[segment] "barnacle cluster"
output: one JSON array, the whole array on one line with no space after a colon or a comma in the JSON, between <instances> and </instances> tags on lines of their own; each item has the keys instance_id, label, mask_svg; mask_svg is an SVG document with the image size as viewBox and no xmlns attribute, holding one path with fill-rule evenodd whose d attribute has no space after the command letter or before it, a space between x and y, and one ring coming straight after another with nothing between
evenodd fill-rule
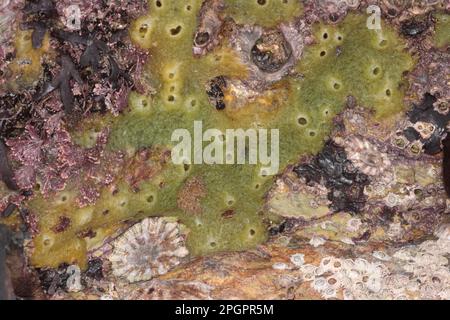
<instances>
[{"instance_id":1,"label":"barnacle cluster","mask_svg":"<svg viewBox=\"0 0 450 320\"><path fill-rule=\"evenodd\" d=\"M315 158L307 159L277 180L276 186L269 194L268 205L271 212L285 219L290 219L293 230L297 236L317 243L318 238L350 244L364 241L385 241L406 242L425 237L433 233L448 212L443 184L439 179L441 172L441 166L438 160L424 153L428 149L421 147L416 154L406 145L400 148L398 131L404 124L404 119L381 123L372 118L369 111L355 106L346 110L334 119L338 124L331 136L331 140ZM306 226L300 221L308 222ZM440 140L436 143L440 147Z\"/></svg>"},{"instance_id":2,"label":"barnacle cluster","mask_svg":"<svg viewBox=\"0 0 450 320\"><path fill-rule=\"evenodd\" d=\"M26 252L50 295L64 296L66 292L106 292L102 298L134 297L169 298L178 288L187 297L211 298L213 288L202 282L152 279L180 271L174 267L196 256L254 249L264 242L286 244L288 249L299 243L311 249L368 245L374 252L373 257L322 257L317 267L304 252L270 264L271 272L291 271L291 264L322 298L417 297L448 297L448 277L444 270L448 245L442 225L448 212L440 156L449 129L448 36L448 7L443 0L428 4L379 0L302 1L298 0L220 0L76 1L76 10L70 1L32 0L9 0L0 9L5 14L0 21L0 112L5 115L0 127L1 223L28 226ZM194 122L202 121L202 129L279 129L279 170L269 176L261 164L217 165L194 163L187 157L182 165L172 162L173 132L181 128L195 136ZM415 247L396 250L371 247L373 243L396 244L423 240L437 232L439 239L425 241ZM441 287L429 289L436 282L418 273L435 260ZM395 264L411 274L407 283L420 279L420 285L408 290L394 269ZM376 14L374 6L380 10L379 29L368 24L368 16ZM214 257L205 264L227 274ZM405 263L399 256L403 249L412 257ZM117 283L117 292L106 288L106 281ZM225 136L217 135L210 138L223 143ZM70 19L79 10L79 21ZM133 296L126 287L138 289Z\"/></svg>"},{"instance_id":3,"label":"barnacle cluster","mask_svg":"<svg viewBox=\"0 0 450 320\"><path fill-rule=\"evenodd\" d=\"M447 267L448 263L449 240L445 231L441 231L441 236L436 240L428 240L417 246L406 247L387 253L383 251L373 251L372 256L368 260L363 258L351 259L340 258L333 256L323 257L318 265L310 264L303 264L299 266L304 280L325 299L338 298L349 300L386 299L440 299L449 300L450 274Z\"/></svg>"}]
</instances>

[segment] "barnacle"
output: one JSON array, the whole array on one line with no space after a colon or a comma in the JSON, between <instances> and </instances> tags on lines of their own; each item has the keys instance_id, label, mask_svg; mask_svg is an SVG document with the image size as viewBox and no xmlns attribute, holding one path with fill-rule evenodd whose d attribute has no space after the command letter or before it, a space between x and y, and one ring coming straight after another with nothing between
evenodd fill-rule
<instances>
[{"instance_id":1,"label":"barnacle","mask_svg":"<svg viewBox=\"0 0 450 320\"><path fill-rule=\"evenodd\" d=\"M253 63L260 69L265 72L271 73L279 70L286 62L290 57L292 53L292 50L289 45L284 38L284 35L279 31L271 31L261 35L261 36L255 43L251 51Z\"/></svg>"},{"instance_id":2,"label":"barnacle","mask_svg":"<svg viewBox=\"0 0 450 320\"><path fill-rule=\"evenodd\" d=\"M396 137L398 138L402 136L406 138L407 141L405 147L410 148L413 152L412 147L418 143L420 143L420 147L417 153L421 153L422 151L428 154L435 154L441 151L441 143L446 134L446 128L450 117L447 110L445 110L446 103L438 102L436 97L426 92L420 104L414 105L412 109L408 112L409 119L404 125L403 131Z\"/></svg>"},{"instance_id":3,"label":"barnacle","mask_svg":"<svg viewBox=\"0 0 450 320\"><path fill-rule=\"evenodd\" d=\"M112 262L113 274L116 276L125 278L130 282L149 280L157 275L161 275L166 273L181 262L181 259L188 255L188 251L184 244L184 239L180 226L175 222L161 218L147 218L136 224L114 241L114 250L108 259Z\"/></svg>"},{"instance_id":4,"label":"barnacle","mask_svg":"<svg viewBox=\"0 0 450 320\"><path fill-rule=\"evenodd\" d=\"M225 24L224 20L221 14L225 6L223 0L209 0L203 2L202 6L199 12L199 20L193 43L193 53L197 55L204 54L214 48L219 42L219 36Z\"/></svg>"},{"instance_id":5,"label":"barnacle","mask_svg":"<svg viewBox=\"0 0 450 320\"><path fill-rule=\"evenodd\" d=\"M368 141L364 141L356 136L351 136L342 141L337 142L345 148L348 158L355 167L363 173L370 176L375 176L381 174L386 168L390 166L390 162L386 154L382 153L377 147Z\"/></svg>"},{"instance_id":6,"label":"barnacle","mask_svg":"<svg viewBox=\"0 0 450 320\"><path fill-rule=\"evenodd\" d=\"M448 49L448 8L440 0L426 6L386 0L301 1L297 0L225 0L79 1L80 24L70 20L69 1L35 0L18 9L9 2L0 11L14 14L0 20L1 57L0 111L6 122L1 124L0 191L1 222L17 228L22 223L28 227L27 252L31 266L38 268L45 291L54 298L86 293L109 298L169 298L175 296L208 298L222 294L227 297L254 296L246 287L271 290L266 299L314 294L322 298L410 297L408 292L389 291L394 286L410 284L392 264L417 273L411 281L421 279L413 297L446 296L418 271L427 263L424 252L430 249L434 265L445 266L442 238L423 246L419 243L434 233L443 235L439 227L448 211L441 175L441 152L444 148L443 178L448 181ZM251 159L253 148L238 154L221 147L229 140L226 129L239 129L251 139L248 129L273 130L279 134L279 160L273 173L260 164L241 164L238 159ZM174 134L180 129L190 138L198 136L198 123L210 142L193 143L194 153L182 154L182 161L172 162L172 154L179 150ZM281 288L297 287L284 293L244 278L258 269ZM396 246L410 242L417 259L404 265L395 256ZM368 23L368 5L379 5L381 20L378 30ZM209 150L215 160L197 161ZM236 285L228 277L238 277L248 282ZM200 277L202 270L214 275L183 281L192 276ZM223 281L210 280L221 273Z\"/></svg>"}]
</instances>

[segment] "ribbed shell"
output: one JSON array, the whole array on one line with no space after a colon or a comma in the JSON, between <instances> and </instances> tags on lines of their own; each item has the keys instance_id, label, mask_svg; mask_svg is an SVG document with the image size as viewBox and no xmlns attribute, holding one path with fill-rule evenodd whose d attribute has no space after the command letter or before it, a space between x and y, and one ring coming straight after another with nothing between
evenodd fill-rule
<instances>
[{"instance_id":1,"label":"ribbed shell","mask_svg":"<svg viewBox=\"0 0 450 320\"><path fill-rule=\"evenodd\" d=\"M114 242L114 249L109 259L112 263L113 273L115 276L125 278L130 282L135 282L148 280L156 276L164 274L179 264L183 258L188 255L188 251L185 245L185 240L183 235L180 231L180 225L163 218L146 218L129 229Z\"/></svg>"}]
</instances>

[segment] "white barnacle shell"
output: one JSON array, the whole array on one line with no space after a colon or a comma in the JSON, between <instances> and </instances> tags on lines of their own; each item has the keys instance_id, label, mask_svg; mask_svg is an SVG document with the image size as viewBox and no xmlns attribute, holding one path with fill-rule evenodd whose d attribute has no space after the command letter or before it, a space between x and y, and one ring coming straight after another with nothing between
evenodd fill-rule
<instances>
[{"instance_id":1,"label":"white barnacle shell","mask_svg":"<svg viewBox=\"0 0 450 320\"><path fill-rule=\"evenodd\" d=\"M398 250L393 254L393 258L394 257L400 260L408 261L413 260L413 257L409 249L407 248L402 248Z\"/></svg>"},{"instance_id":2,"label":"white barnacle shell","mask_svg":"<svg viewBox=\"0 0 450 320\"><path fill-rule=\"evenodd\" d=\"M400 236L402 231L401 224L402 223L398 222L396 223L391 223L389 226L388 232L387 233L389 237L396 237Z\"/></svg>"},{"instance_id":3,"label":"white barnacle shell","mask_svg":"<svg viewBox=\"0 0 450 320\"><path fill-rule=\"evenodd\" d=\"M181 231L180 224L169 219L161 218L146 218L129 229L114 242L114 249L109 259L112 263L112 268L114 276L126 278L130 282L135 282L148 280L158 275L165 274L174 267L181 263L182 259L188 255L188 251L185 245L185 238Z\"/></svg>"},{"instance_id":4,"label":"white barnacle shell","mask_svg":"<svg viewBox=\"0 0 450 320\"><path fill-rule=\"evenodd\" d=\"M346 289L344 289L343 292L343 296L344 300L354 300L354 296L351 291L352 290Z\"/></svg>"},{"instance_id":5,"label":"white barnacle shell","mask_svg":"<svg viewBox=\"0 0 450 320\"><path fill-rule=\"evenodd\" d=\"M297 254L291 255L290 260L296 267L302 267L300 266L304 265L304 254L298 253Z\"/></svg>"},{"instance_id":6,"label":"white barnacle shell","mask_svg":"<svg viewBox=\"0 0 450 320\"><path fill-rule=\"evenodd\" d=\"M362 224L362 223L361 219L357 218L351 218L347 223L346 229L351 232L355 232L359 230Z\"/></svg>"},{"instance_id":7,"label":"white barnacle shell","mask_svg":"<svg viewBox=\"0 0 450 320\"><path fill-rule=\"evenodd\" d=\"M435 236L437 236L440 240L445 241L450 241L450 224L444 224L438 228L435 232Z\"/></svg>"},{"instance_id":8,"label":"white barnacle shell","mask_svg":"<svg viewBox=\"0 0 450 320\"><path fill-rule=\"evenodd\" d=\"M315 235L310 239L309 244L316 248L320 246L325 244L326 242L327 241L323 238Z\"/></svg>"},{"instance_id":9,"label":"white barnacle shell","mask_svg":"<svg viewBox=\"0 0 450 320\"><path fill-rule=\"evenodd\" d=\"M327 299L336 298L337 296L337 292L335 288L331 287L326 287L322 292L322 294L323 298Z\"/></svg>"},{"instance_id":10,"label":"white barnacle shell","mask_svg":"<svg viewBox=\"0 0 450 320\"><path fill-rule=\"evenodd\" d=\"M301 271L306 273L310 272L314 272L317 267L315 265L309 264L305 264L300 267L300 269Z\"/></svg>"},{"instance_id":11,"label":"white barnacle shell","mask_svg":"<svg viewBox=\"0 0 450 320\"><path fill-rule=\"evenodd\" d=\"M441 299L444 300L449 300L450 298L450 288L446 288L443 290L438 294Z\"/></svg>"},{"instance_id":12,"label":"white barnacle shell","mask_svg":"<svg viewBox=\"0 0 450 320\"><path fill-rule=\"evenodd\" d=\"M432 136L436 129L436 127L431 123L424 122L420 121L419 121L415 123L413 127L420 134L423 139L428 139Z\"/></svg>"},{"instance_id":13,"label":"white barnacle shell","mask_svg":"<svg viewBox=\"0 0 450 320\"><path fill-rule=\"evenodd\" d=\"M311 285L315 290L321 292L319 291L325 290L328 286L328 284L326 278L322 277L317 277L312 283Z\"/></svg>"},{"instance_id":14,"label":"white barnacle shell","mask_svg":"<svg viewBox=\"0 0 450 320\"><path fill-rule=\"evenodd\" d=\"M355 243L352 239L348 237L343 237L345 238L340 239L341 242L348 245L355 245Z\"/></svg>"},{"instance_id":15,"label":"white barnacle shell","mask_svg":"<svg viewBox=\"0 0 450 320\"><path fill-rule=\"evenodd\" d=\"M333 263L334 259L334 257L330 256L326 256L324 257L323 257L320 263L321 266L327 267Z\"/></svg>"},{"instance_id":16,"label":"white barnacle shell","mask_svg":"<svg viewBox=\"0 0 450 320\"><path fill-rule=\"evenodd\" d=\"M80 268L76 265L72 265L67 268L66 273L70 275L69 276L66 282L67 290L70 292L77 292L82 291L83 287L81 283L81 272Z\"/></svg>"},{"instance_id":17,"label":"white barnacle shell","mask_svg":"<svg viewBox=\"0 0 450 320\"><path fill-rule=\"evenodd\" d=\"M380 174L386 170L390 165L390 161L387 155L379 150L377 146L367 140L365 140L356 136L352 136L348 138L342 143L347 153L348 158L353 164L357 168L362 172L370 176L375 176Z\"/></svg>"},{"instance_id":18,"label":"white barnacle shell","mask_svg":"<svg viewBox=\"0 0 450 320\"><path fill-rule=\"evenodd\" d=\"M400 201L399 197L397 195L393 193L389 193L385 198L385 202L388 207L392 208L398 205Z\"/></svg>"},{"instance_id":19,"label":"white barnacle shell","mask_svg":"<svg viewBox=\"0 0 450 320\"><path fill-rule=\"evenodd\" d=\"M306 282L314 280L316 275L312 272L308 272L310 273L303 273L302 276L302 280Z\"/></svg>"},{"instance_id":20,"label":"white barnacle shell","mask_svg":"<svg viewBox=\"0 0 450 320\"><path fill-rule=\"evenodd\" d=\"M284 270L289 269L289 266L285 263L281 262L277 262L272 265L272 268L276 270Z\"/></svg>"},{"instance_id":21,"label":"white barnacle shell","mask_svg":"<svg viewBox=\"0 0 450 320\"><path fill-rule=\"evenodd\" d=\"M391 259L391 257L389 255L382 251L374 251L371 255L377 259L384 261L390 261Z\"/></svg>"},{"instance_id":22,"label":"white barnacle shell","mask_svg":"<svg viewBox=\"0 0 450 320\"><path fill-rule=\"evenodd\" d=\"M369 290L376 293L380 291L381 291L382 287L383 286L381 277L372 274L368 276L368 279L366 285Z\"/></svg>"},{"instance_id":23,"label":"white barnacle shell","mask_svg":"<svg viewBox=\"0 0 450 320\"><path fill-rule=\"evenodd\" d=\"M366 260L361 258L357 258L354 262L355 262L355 266L354 264L355 269L361 272L366 272L368 270L369 266L369 262Z\"/></svg>"}]
</instances>

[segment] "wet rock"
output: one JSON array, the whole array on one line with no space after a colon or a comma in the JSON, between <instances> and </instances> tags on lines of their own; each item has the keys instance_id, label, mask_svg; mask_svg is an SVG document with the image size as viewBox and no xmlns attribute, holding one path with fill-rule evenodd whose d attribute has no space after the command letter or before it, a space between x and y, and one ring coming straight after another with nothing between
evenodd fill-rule
<instances>
[{"instance_id":1,"label":"wet rock","mask_svg":"<svg viewBox=\"0 0 450 320\"><path fill-rule=\"evenodd\" d=\"M441 152L442 148L441 143L447 131L447 125L450 120L450 115L448 112L444 113L438 109L439 106L435 105L437 100L435 97L428 93L426 93L421 103L413 106L412 110L408 112L408 117L411 125L404 129L404 134L410 142L420 141L425 153L433 155Z\"/></svg>"},{"instance_id":2,"label":"wet rock","mask_svg":"<svg viewBox=\"0 0 450 320\"><path fill-rule=\"evenodd\" d=\"M363 191L365 186L369 184L369 180L368 176L358 171L348 159L344 149L338 146L332 142L328 142L322 151L308 164L303 164L294 168L294 172L301 178L305 179L306 183L314 182L318 184L323 183L328 190L328 198L331 202L331 207L335 212L344 211L356 213L360 211L364 206L366 199Z\"/></svg>"},{"instance_id":3,"label":"wet rock","mask_svg":"<svg viewBox=\"0 0 450 320\"><path fill-rule=\"evenodd\" d=\"M272 73L281 69L283 65L287 62L292 54L292 49L287 41L281 31L275 30L270 30L272 31L265 32L256 42L251 51L253 62L257 65L259 69L265 72Z\"/></svg>"},{"instance_id":4,"label":"wet rock","mask_svg":"<svg viewBox=\"0 0 450 320\"><path fill-rule=\"evenodd\" d=\"M103 262L101 259L97 258L93 258L88 261L88 266L85 275L90 278L97 280L101 280L104 277L103 272Z\"/></svg>"},{"instance_id":5,"label":"wet rock","mask_svg":"<svg viewBox=\"0 0 450 320\"><path fill-rule=\"evenodd\" d=\"M51 295L55 294L59 290L66 290L67 286L67 281L70 275L67 271L68 265L64 264L59 267L60 268L54 269L42 269L38 271L42 287L47 294Z\"/></svg>"},{"instance_id":6,"label":"wet rock","mask_svg":"<svg viewBox=\"0 0 450 320\"><path fill-rule=\"evenodd\" d=\"M401 26L401 30L403 35L411 37L416 37L425 32L428 28L428 24L424 21L420 21L413 19L403 22Z\"/></svg>"}]
</instances>

